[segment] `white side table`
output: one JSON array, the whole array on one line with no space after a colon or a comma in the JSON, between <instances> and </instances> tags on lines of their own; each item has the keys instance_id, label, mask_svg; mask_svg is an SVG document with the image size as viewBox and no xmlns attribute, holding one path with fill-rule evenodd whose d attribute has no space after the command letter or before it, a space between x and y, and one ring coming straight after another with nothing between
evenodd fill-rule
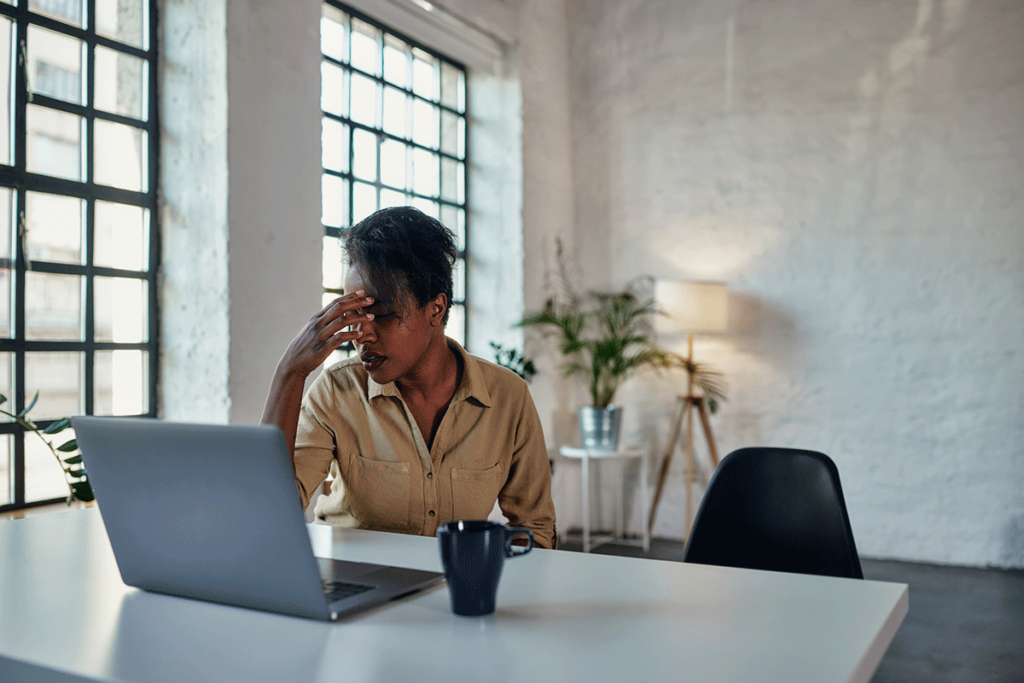
<instances>
[{"instance_id":1,"label":"white side table","mask_svg":"<svg viewBox=\"0 0 1024 683\"><path fill-rule=\"evenodd\" d=\"M640 477L641 511L649 510L649 494L647 486L648 474L648 464L644 452L637 448L622 449L613 451L562 446L559 451L563 457L581 460L582 484L583 551L589 553L591 548L590 527L590 500L589 468L591 459L623 459L640 458ZM620 490L617 496L618 515L616 532L619 537L624 536L625 514L622 488L624 483L620 468ZM648 525L641 519L643 551L647 552L650 548L650 539Z\"/></svg>"}]
</instances>

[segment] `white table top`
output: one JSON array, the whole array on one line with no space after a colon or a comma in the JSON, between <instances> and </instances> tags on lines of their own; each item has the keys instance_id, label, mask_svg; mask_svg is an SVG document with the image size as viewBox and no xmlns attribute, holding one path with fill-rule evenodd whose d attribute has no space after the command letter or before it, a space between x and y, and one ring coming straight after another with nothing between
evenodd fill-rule
<instances>
[{"instance_id":1,"label":"white table top","mask_svg":"<svg viewBox=\"0 0 1024 683\"><path fill-rule=\"evenodd\" d=\"M538 549L506 564L495 614L478 619L452 615L444 585L339 623L329 624L146 593L122 584L98 511L90 508L0 523L0 679L6 683L80 680L161 682L200 681L484 681L518 682L683 681L831 682L868 681L908 610L907 585L745 570ZM317 555L438 570L440 563L435 539L313 525L309 529Z\"/></svg>"}]
</instances>

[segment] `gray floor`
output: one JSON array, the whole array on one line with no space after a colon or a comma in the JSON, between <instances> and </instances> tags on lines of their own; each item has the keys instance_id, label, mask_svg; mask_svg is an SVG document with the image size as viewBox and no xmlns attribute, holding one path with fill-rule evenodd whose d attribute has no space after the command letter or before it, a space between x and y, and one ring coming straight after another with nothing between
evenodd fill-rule
<instances>
[{"instance_id":1,"label":"gray floor","mask_svg":"<svg viewBox=\"0 0 1024 683\"><path fill-rule=\"evenodd\" d=\"M892 561L861 560L866 579L907 583L910 587L910 610L873 679L873 683L1024 683L1024 572L942 566ZM650 553L645 555L638 546L606 544L592 550L598 553L681 561L684 544L677 541L654 539ZM562 550L581 551L578 535L572 535L559 546Z\"/></svg>"}]
</instances>

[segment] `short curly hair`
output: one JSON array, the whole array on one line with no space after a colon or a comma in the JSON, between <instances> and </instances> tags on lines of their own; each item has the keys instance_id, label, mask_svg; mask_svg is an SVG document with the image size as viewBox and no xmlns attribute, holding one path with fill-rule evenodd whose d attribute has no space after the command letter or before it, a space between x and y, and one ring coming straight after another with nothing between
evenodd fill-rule
<instances>
[{"instance_id":1,"label":"short curly hair","mask_svg":"<svg viewBox=\"0 0 1024 683\"><path fill-rule=\"evenodd\" d=\"M377 301L402 308L408 292L421 308L440 294L445 294L448 304L442 322L447 324L453 296L453 269L458 253L455 234L438 220L413 207L385 208L372 213L347 231L343 239L349 267L359 266L369 282Z\"/></svg>"}]
</instances>

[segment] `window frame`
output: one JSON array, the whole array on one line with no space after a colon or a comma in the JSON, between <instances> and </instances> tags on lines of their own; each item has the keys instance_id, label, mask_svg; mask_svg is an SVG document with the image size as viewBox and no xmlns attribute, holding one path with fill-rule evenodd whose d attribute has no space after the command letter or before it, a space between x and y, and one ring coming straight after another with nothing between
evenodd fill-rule
<instances>
[{"instance_id":1,"label":"window frame","mask_svg":"<svg viewBox=\"0 0 1024 683\"><path fill-rule=\"evenodd\" d=\"M438 108L438 149L414 142L412 137L401 137L385 131L383 125L371 126L352 120L351 105L346 117L320 109L321 120L328 119L348 126L348 171L342 172L321 167L321 178L328 175L345 180L348 192L346 226L332 226L323 221L324 235L342 242L347 231L354 223L354 195L356 182L372 184L377 192L377 206L380 207L381 189L395 190L382 181L380 146L381 140L394 140L413 150L421 149L438 156L438 195L433 197L413 191L414 174L410 171L403 191L407 198L418 198L436 203L439 209L444 206L452 207L457 217L461 214L462 226L444 224L462 239L453 272L456 279L461 276L461 284L455 281L455 294L461 289L461 298L454 297L448 307L459 307L462 312L462 328L458 336L466 343L470 334L469 305L469 277L468 258L471 240L469 202L470 180L470 107L469 70L464 63L397 29L340 0L321 0L321 16L325 6L329 6L404 42L413 50L419 50L460 71L463 80L462 111L442 104L439 85L438 101L434 102L416 93L411 83L400 87L385 78L383 48L380 55L379 75L368 74L351 65L351 28L347 35L348 61L344 62L324 53L321 39L320 64L327 63L346 72L350 82L352 70L372 80L379 89L395 88L414 101L424 101ZM354 172L354 135L356 130L369 131L377 137L376 180L371 183L363 179L356 179ZM462 164L462 202L442 199L440 165L445 158ZM461 158L443 151L441 140L442 114L447 111L462 120L463 145ZM324 299L343 294L343 287L329 287L322 282ZM328 365L337 360L337 354L348 355L352 344L346 344L324 364ZM351 104L351 90L347 91Z\"/></svg>"},{"instance_id":2,"label":"window frame","mask_svg":"<svg viewBox=\"0 0 1024 683\"><path fill-rule=\"evenodd\" d=\"M138 415L153 417L157 415L159 376L159 294L160 238L158 201L159 179L159 0L139 0L144 19L142 48L96 33L96 0L76 0L84 12L85 28L61 21L30 9L28 0L13 0L13 4L0 3L0 15L12 21L11 133L13 165L0 164L0 188L11 189L11 256L0 263L11 274L12 337L0 338L0 353L12 353L12 394L2 408L20 415L32 401L26 382L26 352L74 352L83 354L80 404L87 415L95 414L95 356L98 351L139 350L148 353L144 392L147 397L147 411ZM28 259L24 225L28 191L75 198L83 201L82 256L78 264ZM29 272L80 276L82 334L78 341L26 340L26 279ZM29 91L28 36L30 26L40 27L79 40L83 43L84 101L81 105ZM82 180L65 179L27 171L28 140L27 115L29 104L81 117L80 156ZM97 201L139 207L147 211L148 263L144 271L94 265L94 245ZM146 282L147 339L140 342L95 341L95 277L116 277ZM147 135L142 170L147 176L141 192L96 183L94 178L96 153L94 134L96 121L122 124ZM143 60L145 120L110 112L95 107L96 50L99 46ZM13 421L0 421L0 438L10 438L10 491L4 492L0 512L64 502L65 497L25 501L25 428ZM42 429L55 419L33 420Z\"/></svg>"}]
</instances>

